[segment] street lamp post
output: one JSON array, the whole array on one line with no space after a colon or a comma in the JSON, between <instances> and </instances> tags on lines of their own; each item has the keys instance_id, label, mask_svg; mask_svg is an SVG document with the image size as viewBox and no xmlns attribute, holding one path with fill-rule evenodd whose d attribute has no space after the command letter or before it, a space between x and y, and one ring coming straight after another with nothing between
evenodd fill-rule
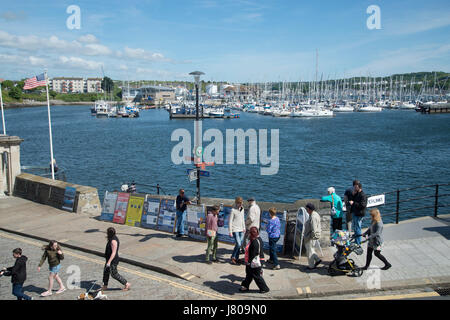
<instances>
[{"instance_id":1,"label":"street lamp post","mask_svg":"<svg viewBox=\"0 0 450 320\"><path fill-rule=\"evenodd\" d=\"M200 76L205 74L199 71L194 71L189 74L194 76L196 95L196 120L195 127L196 135L195 133L196 138L194 150L194 162L197 166L197 203L200 204L200 164L202 161L201 133L199 131L200 122L199 111L199 90Z\"/></svg>"}]
</instances>

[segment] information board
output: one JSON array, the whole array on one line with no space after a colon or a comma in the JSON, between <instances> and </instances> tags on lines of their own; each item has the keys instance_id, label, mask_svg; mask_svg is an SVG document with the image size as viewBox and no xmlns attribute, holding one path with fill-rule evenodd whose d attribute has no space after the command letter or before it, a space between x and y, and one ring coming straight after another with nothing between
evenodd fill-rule
<instances>
[{"instance_id":1,"label":"information board","mask_svg":"<svg viewBox=\"0 0 450 320\"><path fill-rule=\"evenodd\" d=\"M113 222L116 223L120 224L124 224L125 222L128 205L128 203L130 195L129 193L118 193L116 204L114 212Z\"/></svg>"},{"instance_id":2,"label":"information board","mask_svg":"<svg viewBox=\"0 0 450 320\"><path fill-rule=\"evenodd\" d=\"M218 241L235 244L234 243L234 238L229 236L229 220L232 208L232 206L223 206L219 212L218 219L218 231L217 233ZM210 209L209 207L208 210Z\"/></svg>"},{"instance_id":3,"label":"information board","mask_svg":"<svg viewBox=\"0 0 450 320\"><path fill-rule=\"evenodd\" d=\"M157 229L159 230L173 233L174 232L176 217L176 213L175 200L166 199L162 199L164 200L161 200L159 216L158 217L158 222Z\"/></svg>"},{"instance_id":4,"label":"information board","mask_svg":"<svg viewBox=\"0 0 450 320\"><path fill-rule=\"evenodd\" d=\"M186 217L187 224L188 236L195 239L206 241L206 214L204 205L188 205L187 208L187 219Z\"/></svg>"},{"instance_id":5,"label":"information board","mask_svg":"<svg viewBox=\"0 0 450 320\"><path fill-rule=\"evenodd\" d=\"M75 199L76 195L76 189L72 187L66 187L64 195L63 204L62 209L71 212L73 212Z\"/></svg>"},{"instance_id":6,"label":"information board","mask_svg":"<svg viewBox=\"0 0 450 320\"><path fill-rule=\"evenodd\" d=\"M263 241L263 245L265 250L269 250L269 240L267 231L266 231L269 220L271 219L269 211L263 211L262 210L261 215L260 236ZM280 238L276 244L276 251L280 254L283 250L285 234L286 234L286 214L283 212L277 212L277 217L279 218L280 222Z\"/></svg>"},{"instance_id":7,"label":"information board","mask_svg":"<svg viewBox=\"0 0 450 320\"><path fill-rule=\"evenodd\" d=\"M141 226L145 228L155 229L157 228L159 211L160 209L160 199L158 198L150 198L148 195L147 198L145 202L144 203L144 208L141 221Z\"/></svg>"},{"instance_id":8,"label":"information board","mask_svg":"<svg viewBox=\"0 0 450 320\"><path fill-rule=\"evenodd\" d=\"M126 220L126 225L138 227L140 226L144 204L145 199L144 196L134 195L130 195L127 211Z\"/></svg>"},{"instance_id":9,"label":"information board","mask_svg":"<svg viewBox=\"0 0 450 320\"><path fill-rule=\"evenodd\" d=\"M309 215L304 207L300 207L297 213L296 224L296 225L294 237L294 243L293 247L294 253L298 253L301 258L301 252L303 244L303 239L304 227L307 220L308 222L309 216Z\"/></svg>"},{"instance_id":10,"label":"information board","mask_svg":"<svg viewBox=\"0 0 450 320\"><path fill-rule=\"evenodd\" d=\"M117 192L110 192L106 191L103 203L100 219L106 221L111 221L113 220L116 203L118 195Z\"/></svg>"}]
</instances>

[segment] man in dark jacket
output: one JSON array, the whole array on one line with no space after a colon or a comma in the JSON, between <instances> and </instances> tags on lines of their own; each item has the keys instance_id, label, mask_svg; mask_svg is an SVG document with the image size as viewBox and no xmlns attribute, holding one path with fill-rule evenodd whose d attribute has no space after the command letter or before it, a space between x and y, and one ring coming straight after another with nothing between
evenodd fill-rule
<instances>
[{"instance_id":1,"label":"man in dark jacket","mask_svg":"<svg viewBox=\"0 0 450 320\"><path fill-rule=\"evenodd\" d=\"M351 201L350 202L351 206L351 210L353 217L353 223L352 221L354 233L356 237L356 243L361 244L361 234L362 236L361 230L362 220L365 214L366 209L367 205L367 197L362 189L362 185L359 181L354 187L354 193Z\"/></svg>"},{"instance_id":2,"label":"man in dark jacket","mask_svg":"<svg viewBox=\"0 0 450 320\"><path fill-rule=\"evenodd\" d=\"M3 269L0 273L2 275L11 276L12 288L12 294L17 297L18 300L32 300L32 298L23 293L23 285L26 279L26 267L27 257L22 255L22 249L17 248L13 250L13 255L16 261L13 267Z\"/></svg>"},{"instance_id":3,"label":"man in dark jacket","mask_svg":"<svg viewBox=\"0 0 450 320\"><path fill-rule=\"evenodd\" d=\"M350 201L352 200L354 191L354 186L359 182L358 180L354 180L352 186L345 191L344 197L344 201L346 208L346 221L347 231L351 233L352 227L352 219L353 219L351 211L351 206Z\"/></svg>"}]
</instances>

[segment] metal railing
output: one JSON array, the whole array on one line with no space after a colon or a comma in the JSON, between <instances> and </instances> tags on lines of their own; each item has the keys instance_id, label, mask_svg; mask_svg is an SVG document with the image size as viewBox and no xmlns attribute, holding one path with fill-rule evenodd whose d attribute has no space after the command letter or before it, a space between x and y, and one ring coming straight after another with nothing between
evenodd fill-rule
<instances>
[{"instance_id":1,"label":"metal railing","mask_svg":"<svg viewBox=\"0 0 450 320\"><path fill-rule=\"evenodd\" d=\"M394 195L395 199L394 201L387 201L383 206L386 208L394 207L392 209L387 211L389 213L383 213L383 216L395 216L395 223L399 224L400 216L406 213L411 213L429 210L433 212L433 217L438 217L438 214L444 214L444 212L439 212L439 208L445 208L450 207L450 201L444 202L450 195L450 183L442 184L426 185L417 187L401 189L384 193L385 196ZM432 199L431 201L427 201L427 199Z\"/></svg>"}]
</instances>

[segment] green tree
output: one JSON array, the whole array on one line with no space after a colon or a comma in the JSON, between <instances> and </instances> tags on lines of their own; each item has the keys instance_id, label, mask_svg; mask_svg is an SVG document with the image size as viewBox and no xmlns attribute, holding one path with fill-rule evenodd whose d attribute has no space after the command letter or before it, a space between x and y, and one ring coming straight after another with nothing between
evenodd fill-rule
<instances>
[{"instance_id":1,"label":"green tree","mask_svg":"<svg viewBox=\"0 0 450 320\"><path fill-rule=\"evenodd\" d=\"M108 93L112 91L114 87L114 83L112 79L108 77L105 76L102 81L101 86L104 91L108 92Z\"/></svg>"},{"instance_id":2,"label":"green tree","mask_svg":"<svg viewBox=\"0 0 450 320\"><path fill-rule=\"evenodd\" d=\"M51 90L50 89L49 94L52 99L56 99L54 98L56 97L58 93L53 90Z\"/></svg>"},{"instance_id":3,"label":"green tree","mask_svg":"<svg viewBox=\"0 0 450 320\"><path fill-rule=\"evenodd\" d=\"M4 80L2 84L2 88L9 89L13 87L14 85L13 81L9 80Z\"/></svg>"},{"instance_id":4,"label":"green tree","mask_svg":"<svg viewBox=\"0 0 450 320\"><path fill-rule=\"evenodd\" d=\"M24 80L20 80L22 81L17 81L16 84L16 86L20 88L22 90L24 86L25 83Z\"/></svg>"},{"instance_id":5,"label":"green tree","mask_svg":"<svg viewBox=\"0 0 450 320\"><path fill-rule=\"evenodd\" d=\"M12 98L18 100L20 100L22 95L22 91L19 87L15 86L17 87L13 87L9 90L8 95Z\"/></svg>"}]
</instances>

